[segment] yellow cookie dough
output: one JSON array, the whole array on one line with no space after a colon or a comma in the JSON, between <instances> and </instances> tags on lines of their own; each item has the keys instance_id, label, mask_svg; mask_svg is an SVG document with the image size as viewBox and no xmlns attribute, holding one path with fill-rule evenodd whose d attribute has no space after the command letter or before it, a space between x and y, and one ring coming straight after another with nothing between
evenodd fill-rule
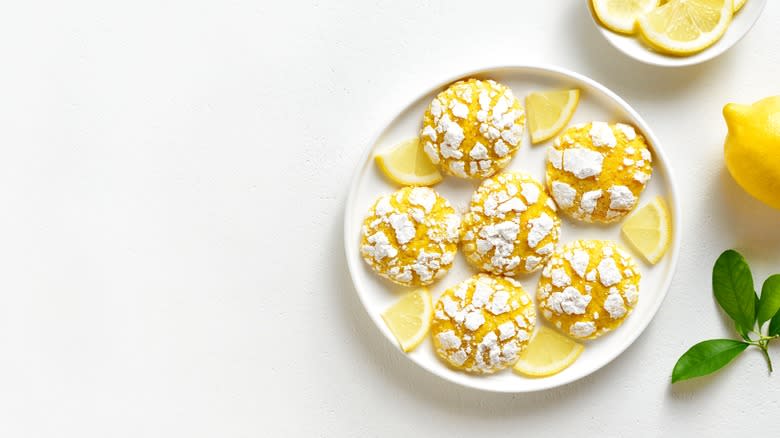
<instances>
[{"instance_id":1,"label":"yellow cookie dough","mask_svg":"<svg viewBox=\"0 0 780 438\"><path fill-rule=\"evenodd\" d=\"M453 368L476 374L485 374L492 373L511 366L518 360L518 353L524 349L528 342L536 322L535 310L532 301L519 283L509 278L482 274L477 274L444 292L435 305L435 312L431 328L435 349L438 355Z\"/></svg>"},{"instance_id":2,"label":"yellow cookie dough","mask_svg":"<svg viewBox=\"0 0 780 438\"><path fill-rule=\"evenodd\" d=\"M461 234L462 250L469 263L477 269L499 275L512 276L532 272L541 268L552 253L559 237L560 225L555 204L547 194L541 184L528 174L506 171L484 181L473 195L469 210L464 217Z\"/></svg>"},{"instance_id":3,"label":"yellow cookie dough","mask_svg":"<svg viewBox=\"0 0 780 438\"><path fill-rule=\"evenodd\" d=\"M521 103L513 94L509 88L492 80L469 79L454 83L435 98L425 112L420 138L426 153L434 164L438 165L444 173L463 178L483 178L491 176L507 165L521 144L525 121L525 113Z\"/></svg>"},{"instance_id":4,"label":"yellow cookie dough","mask_svg":"<svg viewBox=\"0 0 780 438\"><path fill-rule=\"evenodd\" d=\"M620 220L635 208L638 199L652 175L652 157L644 137L631 126L621 123L610 125L603 121L572 126L558 136L548 151L546 171L546 184L558 206L571 217L587 222L611 223Z\"/></svg>"},{"instance_id":5,"label":"yellow cookie dough","mask_svg":"<svg viewBox=\"0 0 780 438\"><path fill-rule=\"evenodd\" d=\"M364 260L379 275L399 284L407 286L424 286L432 283L446 274L454 261L459 236L460 218L450 203L431 188L423 187L405 187L392 194L381 196L369 210L363 224L360 251Z\"/></svg>"},{"instance_id":6,"label":"yellow cookie dough","mask_svg":"<svg viewBox=\"0 0 780 438\"><path fill-rule=\"evenodd\" d=\"M636 265L630 255L611 241L591 240L579 240L558 248L543 269L537 291L537 302L540 311L544 317L563 332L573 337L583 339L593 339L620 326L636 305L639 291L640 274Z\"/></svg>"}]
</instances>

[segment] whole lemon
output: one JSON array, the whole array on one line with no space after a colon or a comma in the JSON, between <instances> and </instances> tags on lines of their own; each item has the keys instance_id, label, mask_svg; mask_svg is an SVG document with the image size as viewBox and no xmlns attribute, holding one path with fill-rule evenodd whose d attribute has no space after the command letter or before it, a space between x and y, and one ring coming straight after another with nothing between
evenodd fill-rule
<instances>
[{"instance_id":1,"label":"whole lemon","mask_svg":"<svg viewBox=\"0 0 780 438\"><path fill-rule=\"evenodd\" d=\"M756 102L752 105L728 104L722 109L728 128L728 132L724 147L726 165L731 175L744 190L757 199L774 208L780 209L780 96L772 96Z\"/></svg>"}]
</instances>

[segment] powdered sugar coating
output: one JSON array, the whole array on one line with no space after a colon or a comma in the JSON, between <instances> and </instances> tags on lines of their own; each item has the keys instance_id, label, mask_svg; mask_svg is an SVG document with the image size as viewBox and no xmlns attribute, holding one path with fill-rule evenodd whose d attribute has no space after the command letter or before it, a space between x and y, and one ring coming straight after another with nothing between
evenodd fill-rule
<instances>
[{"instance_id":1,"label":"powdered sugar coating","mask_svg":"<svg viewBox=\"0 0 780 438\"><path fill-rule=\"evenodd\" d=\"M430 284L445 275L453 263L457 249L461 219L449 202L432 189L425 187L405 187L392 194L381 196L369 210L363 224L360 252L367 264L379 275L399 284L407 286L421 286Z\"/></svg>"},{"instance_id":2,"label":"powdered sugar coating","mask_svg":"<svg viewBox=\"0 0 780 438\"><path fill-rule=\"evenodd\" d=\"M526 174L513 172L506 172L485 180L473 195L469 210L464 216L461 237L463 253L469 262L477 269L501 275L513 276L539 270L551 252L541 248L556 245L560 232L560 221L556 212L547 204L549 198L538 181Z\"/></svg>"},{"instance_id":3,"label":"powdered sugar coating","mask_svg":"<svg viewBox=\"0 0 780 438\"><path fill-rule=\"evenodd\" d=\"M491 80L468 79L454 83L436 97L425 112L420 136L424 151L429 156L433 163L439 165L444 173L463 178L483 178L491 176L508 164L514 154L520 146L525 123L525 112L520 102L508 87Z\"/></svg>"},{"instance_id":4,"label":"powdered sugar coating","mask_svg":"<svg viewBox=\"0 0 780 438\"><path fill-rule=\"evenodd\" d=\"M637 303L640 278L637 266L628 254L611 241L587 240L579 240L558 248L543 269L537 290L537 301L540 311L549 321L563 332L575 338L592 339L619 327Z\"/></svg>"},{"instance_id":5,"label":"powdered sugar coating","mask_svg":"<svg viewBox=\"0 0 780 438\"><path fill-rule=\"evenodd\" d=\"M492 276L487 274L477 274L445 291L435 305L431 331L436 352L439 357L454 367L470 373L483 374L492 373L511 366L517 361L519 353L525 348L536 323L536 315L532 301L520 284L509 278Z\"/></svg>"},{"instance_id":6,"label":"powdered sugar coating","mask_svg":"<svg viewBox=\"0 0 780 438\"><path fill-rule=\"evenodd\" d=\"M570 127L555 139L547 153L546 185L560 208L573 218L588 222L612 223L621 219L635 208L639 197L652 175L652 157L645 139L634 127L624 124L611 125L604 122L593 122Z\"/></svg>"}]
</instances>

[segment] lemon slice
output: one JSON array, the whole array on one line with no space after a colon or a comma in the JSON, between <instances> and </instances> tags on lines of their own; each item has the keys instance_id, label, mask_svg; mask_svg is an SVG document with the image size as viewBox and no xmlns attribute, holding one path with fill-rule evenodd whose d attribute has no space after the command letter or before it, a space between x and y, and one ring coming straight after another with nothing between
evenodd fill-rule
<instances>
[{"instance_id":1,"label":"lemon slice","mask_svg":"<svg viewBox=\"0 0 780 438\"><path fill-rule=\"evenodd\" d=\"M737 12L743 7L747 0L734 0L733 11L735 13Z\"/></svg>"},{"instance_id":2,"label":"lemon slice","mask_svg":"<svg viewBox=\"0 0 780 438\"><path fill-rule=\"evenodd\" d=\"M423 186L434 185L442 180L442 176L420 146L418 138L413 138L402 142L391 149L376 155L376 162L383 174L396 183L403 185L412 185Z\"/></svg>"},{"instance_id":3,"label":"lemon slice","mask_svg":"<svg viewBox=\"0 0 780 438\"><path fill-rule=\"evenodd\" d=\"M661 52L674 55L687 55L698 52L710 46L720 39L732 20L732 0L671 0L637 19L640 34L645 41L654 48Z\"/></svg>"},{"instance_id":4,"label":"lemon slice","mask_svg":"<svg viewBox=\"0 0 780 438\"><path fill-rule=\"evenodd\" d=\"M671 216L666 203L663 197L659 196L637 211L627 219L622 227L622 235L648 262L655 264L660 260L667 250L671 241L672 233Z\"/></svg>"},{"instance_id":5,"label":"lemon slice","mask_svg":"<svg viewBox=\"0 0 780 438\"><path fill-rule=\"evenodd\" d=\"M555 374L570 366L579 356L584 349L583 345L550 328L540 326L526 348L520 353L518 362L514 366L514 371L527 376L536 377L543 377Z\"/></svg>"},{"instance_id":6,"label":"lemon slice","mask_svg":"<svg viewBox=\"0 0 780 438\"><path fill-rule=\"evenodd\" d=\"M578 89L569 90L554 90L530 93L526 98L526 104L531 140L534 144L550 139L566 126L577 108L580 93Z\"/></svg>"},{"instance_id":7,"label":"lemon slice","mask_svg":"<svg viewBox=\"0 0 780 438\"><path fill-rule=\"evenodd\" d=\"M635 33L636 23L638 17L654 9L658 4L659 0L591 0L591 5L594 13L599 22L607 28L613 31L625 34L631 34Z\"/></svg>"},{"instance_id":8,"label":"lemon slice","mask_svg":"<svg viewBox=\"0 0 780 438\"><path fill-rule=\"evenodd\" d=\"M432 316L432 308L431 297L427 289L421 288L408 293L403 296L392 306L383 313L382 317L387 325L398 341L403 351L408 352L417 347L425 337L429 330Z\"/></svg>"}]
</instances>

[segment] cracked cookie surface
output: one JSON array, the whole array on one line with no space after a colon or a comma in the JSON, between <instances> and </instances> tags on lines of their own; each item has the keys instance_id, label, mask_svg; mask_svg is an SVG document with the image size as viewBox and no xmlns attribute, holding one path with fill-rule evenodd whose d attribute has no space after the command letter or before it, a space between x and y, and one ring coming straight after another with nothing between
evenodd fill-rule
<instances>
[{"instance_id":1,"label":"cracked cookie surface","mask_svg":"<svg viewBox=\"0 0 780 438\"><path fill-rule=\"evenodd\" d=\"M529 273L540 269L552 253L560 234L560 223L556 210L556 205L546 193L543 186L531 176L517 172L504 172L484 181L473 195L468 212L464 215L461 232L461 246L464 255L471 265L477 269L499 275L512 276Z\"/></svg>"},{"instance_id":2,"label":"cracked cookie surface","mask_svg":"<svg viewBox=\"0 0 780 438\"><path fill-rule=\"evenodd\" d=\"M436 352L440 358L456 369L477 374L486 374L493 373L511 366L518 360L518 355L527 345L536 323L536 316L533 302L519 283L512 279L481 273L473 276L444 292L435 305L431 331Z\"/></svg>"},{"instance_id":3,"label":"cracked cookie surface","mask_svg":"<svg viewBox=\"0 0 780 438\"><path fill-rule=\"evenodd\" d=\"M483 178L491 176L506 166L521 145L526 116L522 105L509 88L492 80L469 79L454 83L437 95L428 107L424 115L420 139L426 154L444 173L463 178Z\"/></svg>"},{"instance_id":4,"label":"cracked cookie surface","mask_svg":"<svg viewBox=\"0 0 780 438\"><path fill-rule=\"evenodd\" d=\"M629 315L638 301L640 274L637 266L629 254L613 242L598 240L578 240L558 248L543 269L537 288L537 303L541 314L558 329L572 337L583 339L593 339L619 327Z\"/></svg>"},{"instance_id":5,"label":"cracked cookie surface","mask_svg":"<svg viewBox=\"0 0 780 438\"><path fill-rule=\"evenodd\" d=\"M369 211L362 225L360 251L363 259L377 274L394 282L406 286L423 286L428 285L445 275L453 263L457 250L460 226L460 217L449 202L432 189L427 187L405 187L393 193L379 197Z\"/></svg>"},{"instance_id":6,"label":"cracked cookie surface","mask_svg":"<svg viewBox=\"0 0 780 438\"><path fill-rule=\"evenodd\" d=\"M622 219L636 207L639 197L652 175L652 157L645 139L632 126L620 123L611 125L601 121L572 126L559 135L549 148L546 169L546 183L548 190L561 210L573 218L587 222L611 223Z\"/></svg>"}]
</instances>

